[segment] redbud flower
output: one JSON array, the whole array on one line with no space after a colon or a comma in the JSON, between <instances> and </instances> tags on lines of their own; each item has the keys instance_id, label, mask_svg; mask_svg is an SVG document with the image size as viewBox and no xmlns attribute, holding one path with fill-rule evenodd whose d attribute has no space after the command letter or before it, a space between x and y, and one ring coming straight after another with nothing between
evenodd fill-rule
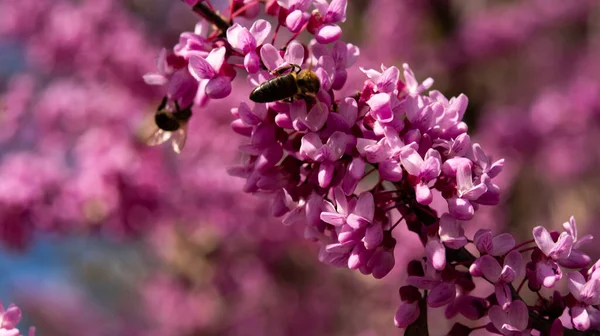
<instances>
[{"instance_id":1,"label":"redbud flower","mask_svg":"<svg viewBox=\"0 0 600 336\"><path fill-rule=\"evenodd\" d=\"M512 303L508 309L503 309L499 306L492 306L489 310L489 316L495 330L504 335L513 336L521 335L525 336L530 334L527 329L528 321L528 316L529 316L527 307L523 301L517 300Z\"/></svg>"},{"instance_id":2,"label":"redbud flower","mask_svg":"<svg viewBox=\"0 0 600 336\"><path fill-rule=\"evenodd\" d=\"M584 331L590 328L591 319L587 310L587 306L595 306L600 305L600 278L596 277L591 277L587 282L582 274L578 272L569 272L567 275L569 291L578 302L578 303L570 308L573 324L576 329ZM600 317L598 310L594 308L594 313Z\"/></svg>"},{"instance_id":3,"label":"redbud flower","mask_svg":"<svg viewBox=\"0 0 600 336\"><path fill-rule=\"evenodd\" d=\"M193 77L200 82L200 87L204 87L204 91L201 90L199 94L205 94L208 98L215 99L219 99L227 97L231 92L231 82L232 76L223 73L226 49L224 46L217 49L213 49L205 59L200 53L194 52L190 54L188 68Z\"/></svg>"},{"instance_id":4,"label":"redbud flower","mask_svg":"<svg viewBox=\"0 0 600 336\"><path fill-rule=\"evenodd\" d=\"M438 151L431 149L428 150L424 158L423 158L412 148L407 148L400 153L400 156L402 165L411 176L415 177L417 182L415 186L414 185L417 201L422 204L428 205L432 202L433 198L430 188L434 181L439 175L441 171L441 157Z\"/></svg>"},{"instance_id":5,"label":"redbud flower","mask_svg":"<svg viewBox=\"0 0 600 336\"><path fill-rule=\"evenodd\" d=\"M244 56L244 67L250 74L255 73L260 69L260 58L256 52L257 46L261 46L271 31L271 27L270 23L264 20L258 20L252 24L250 30L235 23L227 31L227 39L233 49L243 54Z\"/></svg>"},{"instance_id":6,"label":"redbud flower","mask_svg":"<svg viewBox=\"0 0 600 336\"><path fill-rule=\"evenodd\" d=\"M441 272L435 269L435 268L429 259L427 262L422 262L424 272L424 276L409 276L407 279L407 283L412 286L430 291L427 297L427 305L433 308L445 306L453 301L456 296L455 280L451 277L444 279Z\"/></svg>"},{"instance_id":7,"label":"redbud flower","mask_svg":"<svg viewBox=\"0 0 600 336\"><path fill-rule=\"evenodd\" d=\"M314 32L317 41L322 44L327 44L336 41L341 36L342 32L341 28L334 23L341 22L345 22L346 16L347 0L332 0L330 4L325 0L314 0L314 4L319 14L315 24L311 27L309 27L309 31Z\"/></svg>"},{"instance_id":8,"label":"redbud flower","mask_svg":"<svg viewBox=\"0 0 600 336\"><path fill-rule=\"evenodd\" d=\"M285 23L286 26L291 32L296 33L300 31L309 20L311 16L307 11L310 6L312 2L311 0L277 0L277 3L282 7L288 9L288 15L286 16Z\"/></svg>"}]
</instances>

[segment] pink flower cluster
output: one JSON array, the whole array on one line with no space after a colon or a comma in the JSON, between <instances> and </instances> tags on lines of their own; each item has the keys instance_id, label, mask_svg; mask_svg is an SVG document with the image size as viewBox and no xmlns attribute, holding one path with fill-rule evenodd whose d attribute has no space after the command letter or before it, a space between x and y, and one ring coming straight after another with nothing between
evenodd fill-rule
<instances>
[{"instance_id":1,"label":"pink flower cluster","mask_svg":"<svg viewBox=\"0 0 600 336\"><path fill-rule=\"evenodd\" d=\"M255 16L257 3L244 5L234 13L235 2L231 3L231 16L227 21L214 13L208 1L185 1L216 28L211 33L205 31L205 22L200 22L195 33L184 33L171 54L161 54L158 80L146 79L148 83L166 85L168 106L205 105L209 99L220 99L229 95L236 68L247 70L249 83L256 87L291 65L314 71L321 87L312 99L303 96L287 101L278 100L250 105L243 101L233 111L232 129L249 140L239 148L244 157L242 165L229 172L246 180L244 191L272 195L272 214L282 218L282 223L304 225L305 237L320 244L319 260L335 266L354 269L377 278L385 277L394 267L395 229L403 220L410 231L416 233L424 246L426 258L409 264L407 284L400 289L402 302L395 319L397 327L408 328L419 322L423 307L446 307L446 317L451 318L459 313L474 321L488 315L491 323L484 326L491 332L507 335L528 334L532 330L560 332L562 325L555 321L568 306L574 328L584 331L596 327L599 291L597 267L587 270L590 259L578 249L589 237L578 238L574 220L565 224L565 232L555 237L541 226L534 229L534 240L518 245L510 234L493 235L490 230L480 230L470 239L465 237L461 222L472 220L480 205L496 205L499 201L500 189L492 180L503 170L504 160L493 160L478 143L472 142L462 119L469 101L464 94L449 99L438 91L428 91L434 82L431 78L419 83L407 63L402 68L381 66L381 70L359 68L367 78L354 96L341 97L339 91L346 90L347 69L357 63L358 47L340 41L341 29L336 23L346 21L346 0L314 1L315 11L307 13L311 0L266 2L265 13L277 17L277 26L271 36L271 23L256 19L248 29L234 20L239 15ZM538 304L528 307L518 294L526 281L531 291L538 292L541 287L551 288L563 276L559 266L580 270L568 274L570 295L558 294L547 300L540 295ZM494 285L494 294L483 298L471 295L479 278ZM286 27L293 36L279 50L274 46L280 27ZM295 39L305 30L315 38L306 46ZM467 335L473 328L457 324L452 334ZM480 256L475 256L464 247L472 243ZM530 251L532 260L525 265L523 254ZM511 284L522 277L521 285L516 290ZM538 248L520 248L535 241ZM564 308L548 311L549 306Z\"/></svg>"}]
</instances>

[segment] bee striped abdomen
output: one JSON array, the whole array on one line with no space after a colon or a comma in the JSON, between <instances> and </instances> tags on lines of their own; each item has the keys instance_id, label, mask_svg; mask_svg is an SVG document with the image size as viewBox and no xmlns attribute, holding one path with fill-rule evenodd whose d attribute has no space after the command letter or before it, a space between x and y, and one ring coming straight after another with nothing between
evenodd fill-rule
<instances>
[{"instance_id":1,"label":"bee striped abdomen","mask_svg":"<svg viewBox=\"0 0 600 336\"><path fill-rule=\"evenodd\" d=\"M257 86L251 93L249 98L253 101L259 103L264 103L277 101L293 97L298 93L298 87L296 81L296 73L291 73L271 79Z\"/></svg>"}]
</instances>

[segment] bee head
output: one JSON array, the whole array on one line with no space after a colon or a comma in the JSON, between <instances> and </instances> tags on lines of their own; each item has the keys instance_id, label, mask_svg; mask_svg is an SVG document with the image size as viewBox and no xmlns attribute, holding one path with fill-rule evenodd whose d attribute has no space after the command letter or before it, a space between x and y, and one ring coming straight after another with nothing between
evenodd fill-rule
<instances>
[{"instance_id":1,"label":"bee head","mask_svg":"<svg viewBox=\"0 0 600 336\"><path fill-rule=\"evenodd\" d=\"M297 85L303 92L308 93L312 93L317 94L320 88L320 81L316 74L312 71L308 70L303 70L298 73L297 78Z\"/></svg>"},{"instance_id":2,"label":"bee head","mask_svg":"<svg viewBox=\"0 0 600 336\"><path fill-rule=\"evenodd\" d=\"M172 132L177 130L180 126L179 122L174 118L173 117L173 116L166 112L159 112L155 114L155 122L158 128L159 128L165 131Z\"/></svg>"}]
</instances>

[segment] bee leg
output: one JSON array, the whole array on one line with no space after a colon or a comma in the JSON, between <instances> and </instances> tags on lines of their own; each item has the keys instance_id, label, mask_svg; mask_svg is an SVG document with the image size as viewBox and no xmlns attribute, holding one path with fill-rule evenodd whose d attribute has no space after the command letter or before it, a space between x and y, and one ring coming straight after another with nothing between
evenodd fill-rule
<instances>
[{"instance_id":1,"label":"bee leg","mask_svg":"<svg viewBox=\"0 0 600 336\"><path fill-rule=\"evenodd\" d=\"M292 69L293 70L295 65L293 64L288 64L288 65L278 68L275 69L269 72L273 75L280 75L287 71L288 70Z\"/></svg>"}]
</instances>

